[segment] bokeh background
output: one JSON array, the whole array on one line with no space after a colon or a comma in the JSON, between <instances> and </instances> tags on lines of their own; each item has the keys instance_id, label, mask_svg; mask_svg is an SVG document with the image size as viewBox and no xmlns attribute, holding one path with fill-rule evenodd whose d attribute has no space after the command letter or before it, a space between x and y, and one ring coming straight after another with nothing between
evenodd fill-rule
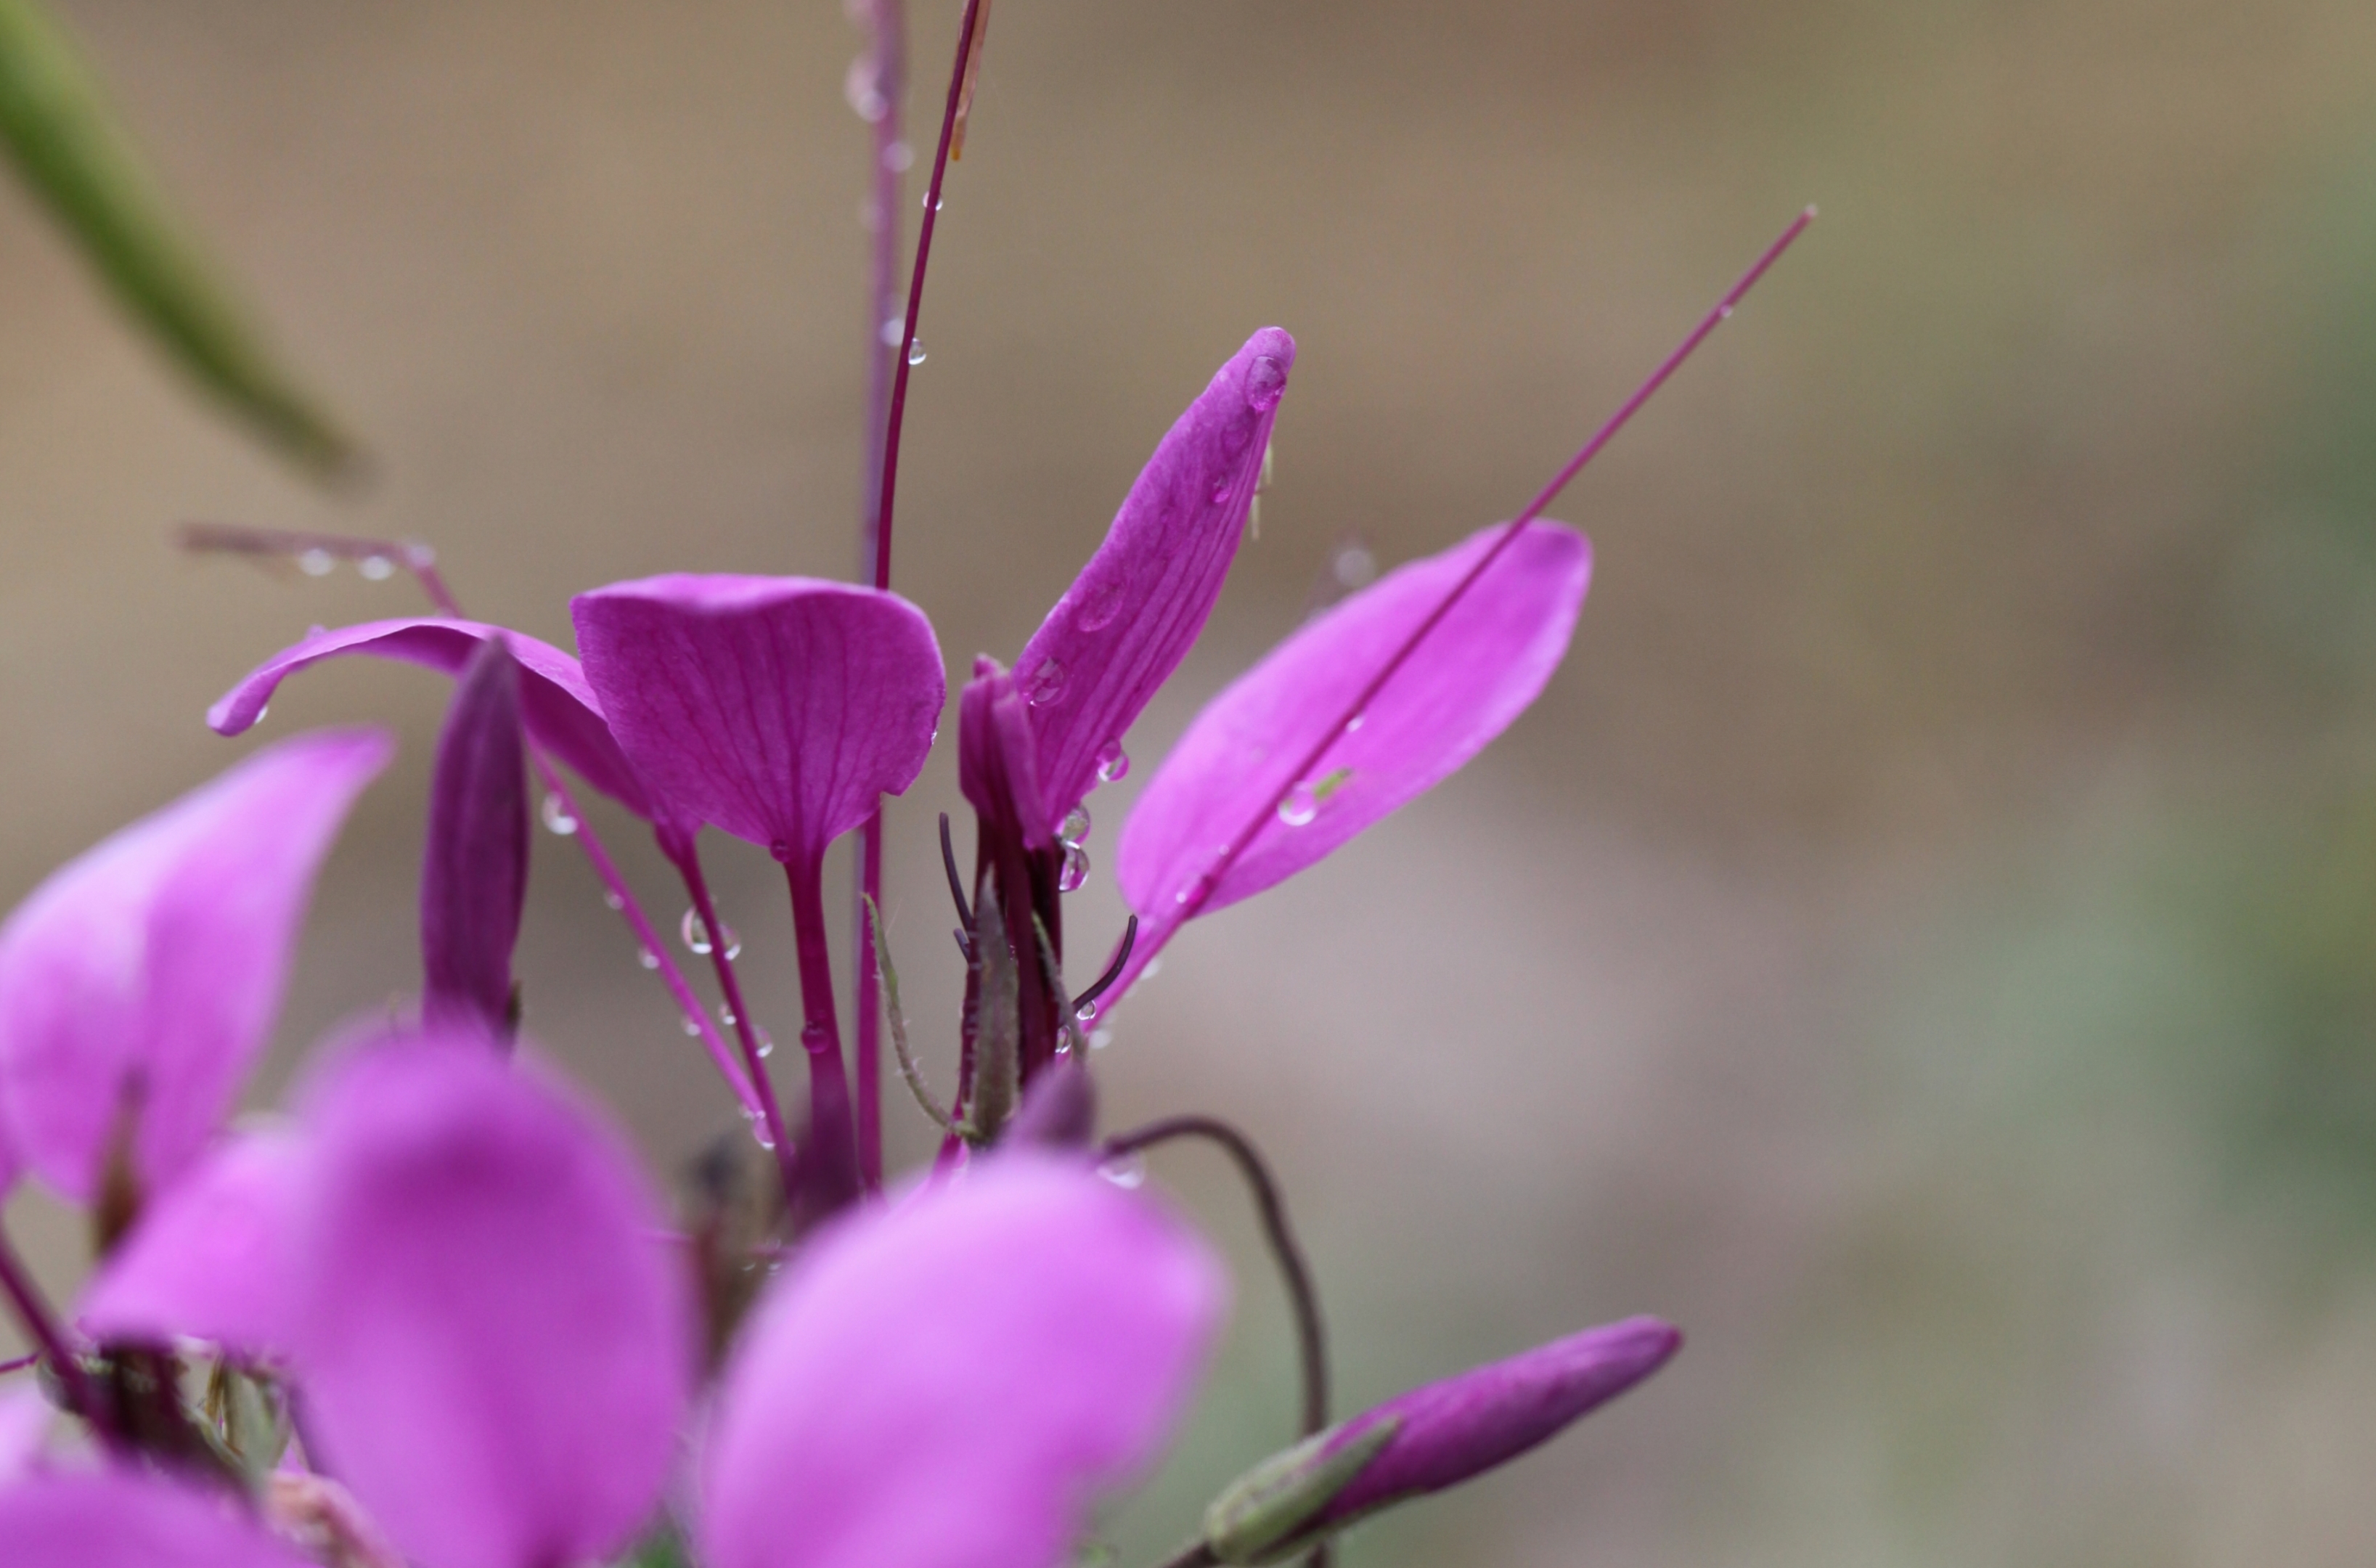
<instances>
[{"instance_id":1,"label":"bokeh background","mask_svg":"<svg viewBox=\"0 0 2376 1568\"><path fill-rule=\"evenodd\" d=\"M1301 342L1263 520L1197 652L1130 737L1135 777L1095 796L1085 949L1122 918L1104 864L1130 796L1203 699L1298 623L1348 541L1393 564L1512 512L1803 202L1824 214L1800 247L1556 510L1594 535L1599 571L1570 659L1536 707L1469 769L1315 872L1186 932L1099 1058L1112 1123L1192 1108L1236 1118L1280 1165L1328 1300L1346 1408L1600 1318L1656 1310L1693 1335L1671 1371L1550 1448L1458 1494L1363 1527L1349 1564L2362 1564L2376 1553L2376 17L2363 0L1882 6L1871 0L1392 0L1174 5L1012 0L997 8L968 155L951 178L910 410L896 573L951 658L1014 653L1084 557L1168 421L1253 327L1284 324ZM423 537L475 612L564 642L572 590L658 569L850 572L859 481L867 133L843 99L858 36L829 0L62 1L173 193L376 458L376 481L349 497L309 489L220 421L121 322L21 192L0 189L0 897L244 752L199 719L232 677L312 624L410 612L408 588L179 557L167 530L193 517ZM325 873L261 1104L326 1027L417 985L410 900L439 681L357 663L286 688L264 733L376 716L405 742ZM531 1028L615 1101L667 1173L732 1123L731 1111L569 845L541 835L523 959ZM1212 1488L1289 1431L1294 1398L1285 1322L1240 1195L1204 1154L1154 1164L1238 1264L1239 1317L1190 1432L1159 1479L1110 1517L1124 1564L1171 1546ZM918 1030L945 1075L958 979L930 833L957 798L947 748L891 818L890 917ZM793 1016L788 930L770 861L721 843L712 853L767 1017ZM7 1214L61 1294L83 1265L78 1220L36 1194ZM913 8L921 101L936 98L958 6ZM678 903L623 819L598 816L671 924Z\"/></svg>"}]
</instances>

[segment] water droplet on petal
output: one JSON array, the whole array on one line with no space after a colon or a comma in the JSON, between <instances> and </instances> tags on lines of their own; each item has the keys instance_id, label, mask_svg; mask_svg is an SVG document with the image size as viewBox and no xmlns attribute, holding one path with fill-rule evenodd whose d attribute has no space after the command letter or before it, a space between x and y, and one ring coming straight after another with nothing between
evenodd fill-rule
<instances>
[{"instance_id":1,"label":"water droplet on petal","mask_svg":"<svg viewBox=\"0 0 2376 1568\"><path fill-rule=\"evenodd\" d=\"M1141 981L1153 979L1161 970L1163 960L1158 956L1149 961L1141 971L1139 978Z\"/></svg>"},{"instance_id":2,"label":"water droplet on petal","mask_svg":"<svg viewBox=\"0 0 2376 1568\"><path fill-rule=\"evenodd\" d=\"M1315 818L1318 809L1318 800L1313 787L1307 782L1299 782L1279 802L1277 810L1279 820L1289 826L1301 826L1308 824Z\"/></svg>"},{"instance_id":3,"label":"water droplet on petal","mask_svg":"<svg viewBox=\"0 0 2376 1568\"><path fill-rule=\"evenodd\" d=\"M1066 672L1061 664L1051 659L1043 660L1032 676L1026 693L1028 704L1034 707L1050 707L1061 700L1065 685Z\"/></svg>"},{"instance_id":4,"label":"water droplet on petal","mask_svg":"<svg viewBox=\"0 0 2376 1568\"><path fill-rule=\"evenodd\" d=\"M1349 733L1360 731L1366 722L1366 714L1356 714L1347 720L1344 728L1346 732Z\"/></svg>"},{"instance_id":5,"label":"water droplet on petal","mask_svg":"<svg viewBox=\"0 0 2376 1568\"><path fill-rule=\"evenodd\" d=\"M697 1038L703 1033L701 1024L695 1018L687 1016L681 1019L681 1028L684 1035L690 1038Z\"/></svg>"},{"instance_id":6,"label":"water droplet on petal","mask_svg":"<svg viewBox=\"0 0 2376 1568\"><path fill-rule=\"evenodd\" d=\"M1106 1160L1098 1166L1098 1173L1106 1180L1123 1189L1136 1189L1144 1183L1146 1173L1143 1158L1135 1152Z\"/></svg>"},{"instance_id":7,"label":"water droplet on petal","mask_svg":"<svg viewBox=\"0 0 2376 1568\"><path fill-rule=\"evenodd\" d=\"M1231 493L1231 485L1226 478L1215 482L1210 491L1210 499L1213 504L1218 505L1227 503Z\"/></svg>"},{"instance_id":8,"label":"water droplet on petal","mask_svg":"<svg viewBox=\"0 0 2376 1568\"><path fill-rule=\"evenodd\" d=\"M1074 622L1082 632L1099 631L1111 623L1120 610L1123 596L1123 585L1118 577L1106 580L1092 589L1080 603Z\"/></svg>"},{"instance_id":9,"label":"water droplet on petal","mask_svg":"<svg viewBox=\"0 0 2376 1568\"><path fill-rule=\"evenodd\" d=\"M1719 304L1717 315L1719 320L1729 320L1734 313L1734 306L1729 303Z\"/></svg>"},{"instance_id":10,"label":"water droplet on petal","mask_svg":"<svg viewBox=\"0 0 2376 1568\"><path fill-rule=\"evenodd\" d=\"M373 554L363 557L358 564L358 572L367 580L377 582L386 580L395 573L395 564L384 555Z\"/></svg>"},{"instance_id":11,"label":"water droplet on petal","mask_svg":"<svg viewBox=\"0 0 2376 1568\"><path fill-rule=\"evenodd\" d=\"M709 932L695 909L688 908L681 919L680 936L687 949L697 955L707 956L713 951L713 945ZM723 928L726 958L731 960L740 956L741 946L739 937L730 925Z\"/></svg>"},{"instance_id":12,"label":"water droplet on petal","mask_svg":"<svg viewBox=\"0 0 2376 1568\"><path fill-rule=\"evenodd\" d=\"M745 1115L750 1123L754 1139L762 1149L772 1151L776 1146L764 1116L759 1113L746 1111Z\"/></svg>"},{"instance_id":13,"label":"water droplet on petal","mask_svg":"<svg viewBox=\"0 0 2376 1568\"><path fill-rule=\"evenodd\" d=\"M268 714L269 707L268 703L263 707L259 707L252 723L260 724L265 720Z\"/></svg>"},{"instance_id":14,"label":"water droplet on petal","mask_svg":"<svg viewBox=\"0 0 2376 1568\"><path fill-rule=\"evenodd\" d=\"M1085 843L1092 826L1090 815L1085 805L1075 805L1065 816L1058 828L1057 837L1060 843L1069 848Z\"/></svg>"},{"instance_id":15,"label":"water droplet on petal","mask_svg":"<svg viewBox=\"0 0 2376 1568\"><path fill-rule=\"evenodd\" d=\"M718 1010L719 1022L722 1027L731 1028L735 1027L738 1021L737 1017L731 1006L721 1004Z\"/></svg>"},{"instance_id":16,"label":"water droplet on petal","mask_svg":"<svg viewBox=\"0 0 2376 1568\"><path fill-rule=\"evenodd\" d=\"M659 968L660 961L657 954L647 947L639 947L637 956L640 966L647 970L655 970Z\"/></svg>"},{"instance_id":17,"label":"water droplet on petal","mask_svg":"<svg viewBox=\"0 0 2376 1568\"><path fill-rule=\"evenodd\" d=\"M906 357L908 364L911 366L919 365L925 362L927 356L925 347L918 340L909 342Z\"/></svg>"},{"instance_id":18,"label":"water droplet on petal","mask_svg":"<svg viewBox=\"0 0 2376 1568\"><path fill-rule=\"evenodd\" d=\"M336 559L328 551L318 549L309 549L300 552L296 559L299 569L305 575L317 577L327 576L335 568Z\"/></svg>"},{"instance_id":19,"label":"water droplet on petal","mask_svg":"<svg viewBox=\"0 0 2376 1568\"><path fill-rule=\"evenodd\" d=\"M775 1042L766 1030L754 1030L756 1055L763 1060L771 1056L775 1049Z\"/></svg>"},{"instance_id":20,"label":"water droplet on petal","mask_svg":"<svg viewBox=\"0 0 2376 1568\"><path fill-rule=\"evenodd\" d=\"M606 908L613 912L622 911L624 907L624 897L615 891L606 891L603 895L603 902Z\"/></svg>"},{"instance_id":21,"label":"water droplet on petal","mask_svg":"<svg viewBox=\"0 0 2376 1568\"><path fill-rule=\"evenodd\" d=\"M1075 1011L1075 1018L1082 1023L1093 1022L1099 1015L1099 1004L1093 1000L1080 1004Z\"/></svg>"},{"instance_id":22,"label":"water droplet on petal","mask_svg":"<svg viewBox=\"0 0 2376 1568\"><path fill-rule=\"evenodd\" d=\"M578 828L578 820L569 810L566 802L558 791L551 791L544 796L540 811L541 821L548 830L557 836L567 837L575 834Z\"/></svg>"},{"instance_id":23,"label":"water droplet on petal","mask_svg":"<svg viewBox=\"0 0 2376 1568\"><path fill-rule=\"evenodd\" d=\"M1120 740L1111 740L1097 754L1097 776L1100 783L1112 783L1125 777L1130 769L1130 760Z\"/></svg>"},{"instance_id":24,"label":"water droplet on petal","mask_svg":"<svg viewBox=\"0 0 2376 1568\"><path fill-rule=\"evenodd\" d=\"M1058 882L1059 892L1075 892L1086 883L1091 867L1089 855L1084 848L1075 842L1064 849Z\"/></svg>"},{"instance_id":25,"label":"water droplet on petal","mask_svg":"<svg viewBox=\"0 0 2376 1568\"><path fill-rule=\"evenodd\" d=\"M880 330L880 338L885 346L896 348L904 340L905 324L903 318L893 318L885 321Z\"/></svg>"},{"instance_id":26,"label":"water droplet on petal","mask_svg":"<svg viewBox=\"0 0 2376 1568\"><path fill-rule=\"evenodd\" d=\"M1276 407L1282 395L1287 377L1286 370L1276 358L1265 355L1255 358L1248 369L1243 385L1244 395L1248 407L1258 413L1267 412Z\"/></svg>"}]
</instances>

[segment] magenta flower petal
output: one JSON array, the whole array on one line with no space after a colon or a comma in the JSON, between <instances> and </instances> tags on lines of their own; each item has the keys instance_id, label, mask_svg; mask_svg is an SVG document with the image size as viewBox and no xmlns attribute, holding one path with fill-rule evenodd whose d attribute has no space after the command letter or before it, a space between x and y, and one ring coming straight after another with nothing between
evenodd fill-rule
<instances>
[{"instance_id":1,"label":"magenta flower petal","mask_svg":"<svg viewBox=\"0 0 2376 1568\"><path fill-rule=\"evenodd\" d=\"M53 874L0 928L0 1104L24 1163L69 1197L89 1201L111 1140L124 1117L134 1117L136 1172L151 1191L173 1178L201 1152L268 1035L314 875L356 794L388 761L393 743L377 729L315 731L262 751L162 810L122 831Z\"/></svg>"},{"instance_id":2,"label":"magenta flower petal","mask_svg":"<svg viewBox=\"0 0 2376 1568\"><path fill-rule=\"evenodd\" d=\"M923 613L895 595L824 580L676 574L619 584L578 595L571 606L588 679L625 753L659 794L685 814L811 863L830 841L872 815L879 795L901 793L921 770L946 690L940 653Z\"/></svg>"},{"instance_id":3,"label":"magenta flower petal","mask_svg":"<svg viewBox=\"0 0 2376 1568\"><path fill-rule=\"evenodd\" d=\"M251 1357L272 1354L285 1346L285 1311L291 1284L290 1234L304 1177L302 1142L294 1133L278 1130L238 1136L219 1146L149 1206L88 1286L77 1314L83 1331L96 1339L157 1344L185 1337L212 1341Z\"/></svg>"},{"instance_id":4,"label":"magenta flower petal","mask_svg":"<svg viewBox=\"0 0 2376 1568\"><path fill-rule=\"evenodd\" d=\"M1226 1284L1211 1252L1146 1197L1113 1187L1080 1163L1014 1150L980 1163L951 1184L853 1216L820 1238L761 1303L729 1369L707 1455L702 1537L707 1568L868 1568L931 1564L956 1568L1051 1568L1072 1540L1093 1493L1143 1466L1172 1422L1225 1306Z\"/></svg>"},{"instance_id":5,"label":"magenta flower petal","mask_svg":"<svg viewBox=\"0 0 2376 1568\"><path fill-rule=\"evenodd\" d=\"M1536 522L1523 531L1426 637L1307 780L1289 776L1370 681L1494 542L1502 529L1487 529L1444 552L1406 565L1307 624L1207 705L1161 766L1134 807L1118 841L1116 874L1125 898L1143 921L1132 974L1163 944L1222 846L1257 819L1261 826L1194 912L1209 912L1260 891L1307 867L1452 773L1508 726L1539 693L1566 649L1589 579L1590 547L1582 535L1558 523Z\"/></svg>"},{"instance_id":6,"label":"magenta flower petal","mask_svg":"<svg viewBox=\"0 0 2376 1568\"><path fill-rule=\"evenodd\" d=\"M441 737L431 797L420 903L424 980L423 1015L426 1024L475 1028L502 1041L512 1036L512 955L522 919L529 858L529 811L517 664L500 637L484 642L458 679Z\"/></svg>"},{"instance_id":7,"label":"magenta flower petal","mask_svg":"<svg viewBox=\"0 0 2376 1568\"><path fill-rule=\"evenodd\" d=\"M1099 780L1100 754L1110 755L1146 703L1182 660L1210 614L1241 540L1296 349L1292 337L1277 327L1258 330L1223 367L1166 434L1125 499L1103 542L1028 644L1016 665L1016 681L1029 706L1049 820L1029 826L1051 832Z\"/></svg>"},{"instance_id":8,"label":"magenta flower petal","mask_svg":"<svg viewBox=\"0 0 2376 1568\"><path fill-rule=\"evenodd\" d=\"M307 1568L303 1558L252 1524L226 1499L196 1491L153 1475L120 1470L89 1474L48 1473L0 1489L0 1537L8 1568Z\"/></svg>"},{"instance_id":9,"label":"magenta flower petal","mask_svg":"<svg viewBox=\"0 0 2376 1568\"><path fill-rule=\"evenodd\" d=\"M357 1051L309 1096L303 1121L315 1151L292 1249L303 1261L291 1307L290 1347L320 1455L408 1555L435 1568L544 1568L606 1558L648 1517L664 1481L689 1393L694 1338L681 1267L656 1239L658 1209L622 1136L533 1064L492 1054L477 1037L394 1040Z\"/></svg>"},{"instance_id":10,"label":"magenta flower petal","mask_svg":"<svg viewBox=\"0 0 2376 1568\"><path fill-rule=\"evenodd\" d=\"M225 735L238 735L258 721L278 685L288 675L322 660L346 655L365 655L420 665L452 675L460 674L482 643L500 635L520 665L522 715L529 735L597 790L648 820L653 814L645 789L623 754L576 660L552 646L507 628L450 618L428 617L375 622L316 633L261 663L208 710L209 727Z\"/></svg>"},{"instance_id":11,"label":"magenta flower petal","mask_svg":"<svg viewBox=\"0 0 2376 1568\"><path fill-rule=\"evenodd\" d=\"M53 1410L38 1385L29 1381L0 1393L0 1490L15 1484L34 1469L42 1455Z\"/></svg>"}]
</instances>

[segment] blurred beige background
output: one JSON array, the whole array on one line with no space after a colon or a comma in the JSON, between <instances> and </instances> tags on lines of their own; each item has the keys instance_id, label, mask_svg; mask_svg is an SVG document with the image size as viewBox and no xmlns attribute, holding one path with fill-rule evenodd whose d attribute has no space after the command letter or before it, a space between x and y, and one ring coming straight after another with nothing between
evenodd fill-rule
<instances>
[{"instance_id":1,"label":"blurred beige background","mask_svg":"<svg viewBox=\"0 0 2376 1568\"><path fill-rule=\"evenodd\" d=\"M1676 1367L1546 1453L1353 1538L1350 1564L2362 1564L2376 1542L2376 11L2354 0L1978 5L1008 1L997 8L969 155L951 177L908 428L896 579L933 616L955 671L978 648L1010 658L1090 548L1157 435L1253 327L1284 324L1301 342L1263 518L1203 644L1129 740L1136 775L1095 798L1085 950L1121 920L1105 865L1128 798L1202 700L1297 623L1337 542L1355 534L1392 564L1515 509L1800 204L1824 217L1735 320L1556 509L1595 536L1599 571L1571 659L1537 707L1465 774L1311 874L1187 932L1099 1059L1112 1123L1200 1108L1244 1123L1283 1167L1328 1298L1347 1408L1599 1318L1656 1310L1693 1335ZM63 858L238 755L199 717L237 673L308 626L411 611L408 588L177 558L167 528L197 517L424 537L474 612L561 641L571 591L661 569L849 572L855 554L867 137L841 94L857 36L832 4L61 0L176 195L378 459L378 483L341 501L293 481L195 400L114 316L20 193L0 193L1 890L12 903ZM261 1103L324 1027L417 983L410 900L438 681L356 664L287 687L264 732L379 716L406 743L328 866ZM617 1103L671 1172L731 1115L569 846L541 835L523 959L532 1028ZM1198 1153L1157 1167L1240 1265L1240 1321L1176 1461L1113 1521L1126 1564L1172 1545L1212 1488L1288 1433L1294 1402L1284 1324L1239 1195ZM892 819L890 915L918 1029L946 1074L957 982L930 828L957 801L947 747ZM793 1016L789 937L771 863L722 843L712 851L766 1017ZM74 1219L36 1197L8 1214L62 1293L81 1265ZM958 6L916 6L920 100L936 98ZM680 902L631 854L669 924Z\"/></svg>"}]
</instances>

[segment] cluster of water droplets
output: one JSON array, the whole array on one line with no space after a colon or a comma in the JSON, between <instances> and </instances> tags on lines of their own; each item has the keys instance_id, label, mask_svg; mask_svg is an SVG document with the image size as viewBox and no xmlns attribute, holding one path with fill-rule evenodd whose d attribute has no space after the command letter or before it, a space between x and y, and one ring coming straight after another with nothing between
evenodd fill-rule
<instances>
[{"instance_id":1,"label":"cluster of water droplets","mask_svg":"<svg viewBox=\"0 0 2376 1568\"><path fill-rule=\"evenodd\" d=\"M1057 884L1061 892L1076 891L1087 880L1092 864L1084 844L1091 827L1091 819L1085 805L1075 805L1060 825L1056 837L1063 856Z\"/></svg>"},{"instance_id":2,"label":"cluster of water droplets","mask_svg":"<svg viewBox=\"0 0 2376 1568\"><path fill-rule=\"evenodd\" d=\"M329 576L336 568L340 558L328 550L313 548L299 552L295 558L299 570L308 576L320 577ZM377 582L391 578L398 564L386 555L372 552L356 560L356 569L366 580Z\"/></svg>"},{"instance_id":3,"label":"cluster of water droplets","mask_svg":"<svg viewBox=\"0 0 2376 1568\"><path fill-rule=\"evenodd\" d=\"M681 939L687 949L697 956L708 956L713 951L714 944L710 932L695 908L689 907L682 917L679 929ZM725 958L731 961L738 957L742 950L741 939L731 927L721 924Z\"/></svg>"}]
</instances>

